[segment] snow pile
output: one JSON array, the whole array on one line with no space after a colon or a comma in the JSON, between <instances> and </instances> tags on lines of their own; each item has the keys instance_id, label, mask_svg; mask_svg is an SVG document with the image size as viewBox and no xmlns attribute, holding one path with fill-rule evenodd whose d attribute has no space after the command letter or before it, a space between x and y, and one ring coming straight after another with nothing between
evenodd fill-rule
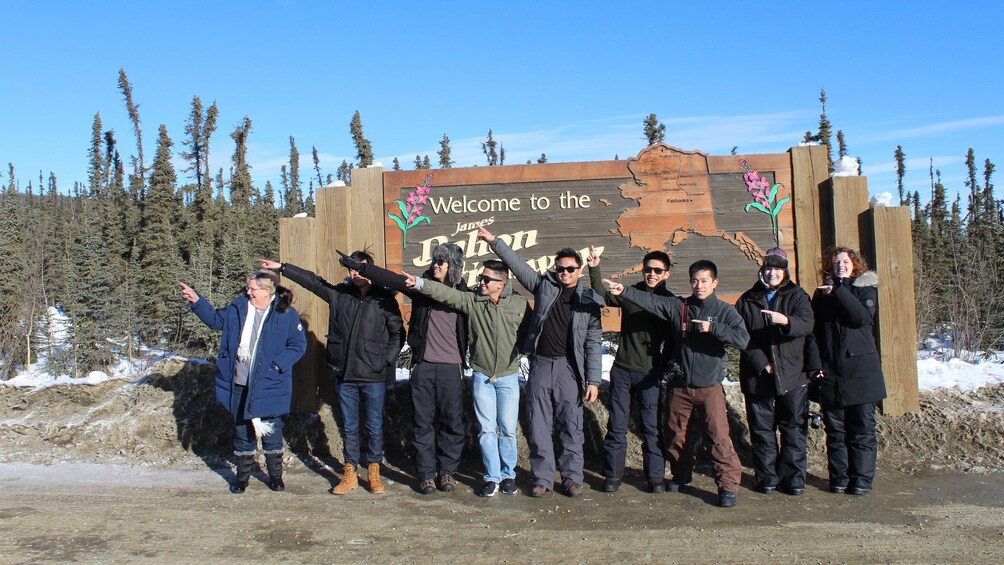
<instances>
[{"instance_id":1,"label":"snow pile","mask_svg":"<svg viewBox=\"0 0 1004 565\"><path fill-rule=\"evenodd\" d=\"M832 176L836 177L841 176L858 176L860 167L859 160L853 157L845 156L833 163L834 170Z\"/></svg>"},{"instance_id":2,"label":"snow pile","mask_svg":"<svg viewBox=\"0 0 1004 565\"><path fill-rule=\"evenodd\" d=\"M132 359L120 358L106 371L92 371L83 377L73 377L67 374L52 375L47 369L47 348L38 354L38 361L30 366L21 368L12 379L0 382L0 384L16 387L28 387L36 389L65 384L83 384L96 385L110 380L129 379L140 376L156 363L174 356L163 350L141 347L138 356ZM70 317L55 307L49 307L45 323L46 331L41 341L57 350L63 348L69 335Z\"/></svg>"},{"instance_id":3,"label":"snow pile","mask_svg":"<svg viewBox=\"0 0 1004 565\"><path fill-rule=\"evenodd\" d=\"M1004 353L998 352L993 358L970 363L957 358L949 358L942 354L926 350L918 353L918 381L920 390L929 390L941 388L956 388L962 392L973 391L981 387L1004 383Z\"/></svg>"}]
</instances>

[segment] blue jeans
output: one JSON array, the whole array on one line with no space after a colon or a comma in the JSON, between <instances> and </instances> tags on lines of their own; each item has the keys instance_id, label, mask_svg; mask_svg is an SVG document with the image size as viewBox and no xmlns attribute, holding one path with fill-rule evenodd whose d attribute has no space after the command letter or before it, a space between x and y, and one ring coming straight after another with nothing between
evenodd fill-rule
<instances>
[{"instance_id":1,"label":"blue jeans","mask_svg":"<svg viewBox=\"0 0 1004 565\"><path fill-rule=\"evenodd\" d=\"M257 437L251 420L246 420L243 416L247 400L248 387L235 385L240 392L241 397L237 412L234 416L234 455L254 455L257 451ZM283 417L273 417L271 418L261 418L262 422L272 424L273 432L262 437L262 448L265 453L283 453Z\"/></svg>"},{"instance_id":2,"label":"blue jeans","mask_svg":"<svg viewBox=\"0 0 1004 565\"><path fill-rule=\"evenodd\" d=\"M518 374L514 374L496 377L492 382L486 374L475 371L472 378L472 388L474 408L479 424L479 443L485 468L483 480L498 482L507 478L514 479L517 460L517 432L520 392Z\"/></svg>"},{"instance_id":3,"label":"blue jeans","mask_svg":"<svg viewBox=\"0 0 1004 565\"><path fill-rule=\"evenodd\" d=\"M370 382L346 381L342 378L336 378L334 384L335 392L338 398L343 420L342 428L343 450L343 462L357 466L383 462L383 437L382 428L383 412L386 382ZM368 437L366 458L361 461L359 436L360 420L360 400L362 399L363 421Z\"/></svg>"}]
</instances>

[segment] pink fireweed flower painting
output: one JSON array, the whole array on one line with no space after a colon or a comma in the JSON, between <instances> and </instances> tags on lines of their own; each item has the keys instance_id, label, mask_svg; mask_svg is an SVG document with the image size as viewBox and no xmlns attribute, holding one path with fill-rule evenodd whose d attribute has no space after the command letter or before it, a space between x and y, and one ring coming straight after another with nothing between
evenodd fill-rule
<instances>
[{"instance_id":1,"label":"pink fireweed flower painting","mask_svg":"<svg viewBox=\"0 0 1004 565\"><path fill-rule=\"evenodd\" d=\"M400 217L388 211L388 217L394 221L402 231L402 242L404 248L407 244L407 231L424 221L431 224L431 220L425 216L421 215L423 208L427 204L431 190L430 184L434 174L428 174L422 185L416 185L414 190L409 193L405 200L395 200L399 207Z\"/></svg>"},{"instance_id":2,"label":"pink fireweed flower painting","mask_svg":"<svg viewBox=\"0 0 1004 565\"><path fill-rule=\"evenodd\" d=\"M751 169L747 161L740 159L739 163L745 171L743 178L748 190L754 200L745 206L745 212L749 213L752 208L768 215L771 219L771 226L776 245L780 245L778 222L777 217L783 206L791 199L790 194L775 202L778 190L784 185L777 183L771 185L765 177L761 177L757 169Z\"/></svg>"}]
</instances>

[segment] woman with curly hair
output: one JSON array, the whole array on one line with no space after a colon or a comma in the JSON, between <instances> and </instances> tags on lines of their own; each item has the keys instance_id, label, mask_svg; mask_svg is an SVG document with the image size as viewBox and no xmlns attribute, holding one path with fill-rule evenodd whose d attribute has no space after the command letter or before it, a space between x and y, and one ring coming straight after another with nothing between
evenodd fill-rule
<instances>
[{"instance_id":1,"label":"woman with curly hair","mask_svg":"<svg viewBox=\"0 0 1004 565\"><path fill-rule=\"evenodd\" d=\"M821 404L825 426L830 490L834 493L864 495L872 489L876 466L877 448L875 411L878 402L886 397L886 389L874 334L874 321L877 309L877 276L855 250L845 247L834 247L824 252L822 273L825 284L817 288L812 301L815 323L814 332L821 368L814 383L814 399Z\"/></svg>"}]
</instances>

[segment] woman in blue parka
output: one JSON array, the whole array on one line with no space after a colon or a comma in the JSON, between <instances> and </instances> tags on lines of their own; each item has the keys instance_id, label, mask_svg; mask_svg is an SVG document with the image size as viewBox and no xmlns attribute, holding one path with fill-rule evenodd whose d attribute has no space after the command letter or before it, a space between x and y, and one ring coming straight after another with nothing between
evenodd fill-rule
<instances>
[{"instance_id":1,"label":"woman in blue parka","mask_svg":"<svg viewBox=\"0 0 1004 565\"><path fill-rule=\"evenodd\" d=\"M291 290L278 285L279 277L271 271L261 270L248 275L245 295L237 297L226 307L217 309L187 285L179 282L184 297L195 314L211 329L222 330L221 342L217 357L217 370L215 384L216 399L234 417L234 451L237 461L236 479L230 486L231 493L244 493L253 469L258 437L261 438L269 479L268 487L274 491L282 491L283 424L282 417L289 413L292 394L292 367L306 351L306 338L297 311L291 307L293 298Z\"/></svg>"}]
</instances>

